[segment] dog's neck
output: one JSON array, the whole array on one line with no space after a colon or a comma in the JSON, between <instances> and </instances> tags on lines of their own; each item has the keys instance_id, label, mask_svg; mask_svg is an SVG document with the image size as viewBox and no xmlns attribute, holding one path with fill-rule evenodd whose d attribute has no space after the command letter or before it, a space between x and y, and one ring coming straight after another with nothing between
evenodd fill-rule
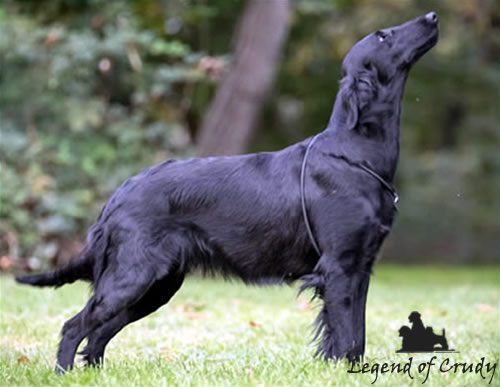
<instances>
[{"instance_id":1,"label":"dog's neck","mask_svg":"<svg viewBox=\"0 0 500 387\"><path fill-rule=\"evenodd\" d=\"M377 173L389 182L393 181L399 157L399 143L400 121L403 92L406 78L397 81L397 87L381 87L378 91L376 97L360 109L356 126L348 129L342 118L345 113L345 107L339 93L336 99L331 119L327 128L323 133L327 135L323 141L325 149L337 155L345 157L355 162L363 163L369 166Z\"/></svg>"}]
</instances>

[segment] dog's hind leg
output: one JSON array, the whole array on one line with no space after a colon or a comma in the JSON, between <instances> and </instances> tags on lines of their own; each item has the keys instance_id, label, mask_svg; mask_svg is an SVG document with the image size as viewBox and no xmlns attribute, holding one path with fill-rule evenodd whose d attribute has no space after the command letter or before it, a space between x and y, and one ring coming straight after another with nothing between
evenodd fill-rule
<instances>
[{"instance_id":1,"label":"dog's hind leg","mask_svg":"<svg viewBox=\"0 0 500 387\"><path fill-rule=\"evenodd\" d=\"M143 297L134 304L127 308L123 309L120 313L91 332L88 337L88 342L84 350L79 353L84 355L84 359L89 366L97 366L103 363L105 347L114 336L127 325L142 318L155 311L170 300L182 285L184 279L184 275L180 273L173 273L162 279L155 282Z\"/></svg>"},{"instance_id":2,"label":"dog's hind leg","mask_svg":"<svg viewBox=\"0 0 500 387\"><path fill-rule=\"evenodd\" d=\"M112 270L106 270L97 284L94 295L90 298L83 310L65 323L62 332L62 336L58 350L56 372L61 373L72 368L75 355L79 344L86 337L95 329L117 315L124 309L134 304L146 293L154 281L155 277L154 269L143 263L142 267L136 266L119 268L119 265Z\"/></svg>"},{"instance_id":3,"label":"dog's hind leg","mask_svg":"<svg viewBox=\"0 0 500 387\"><path fill-rule=\"evenodd\" d=\"M95 364L101 356L108 341L124 326L150 313L168 301L180 286L184 275L188 271L191 264L191 257L210 253L209 249L203 250L204 241L195 230L171 222L160 231L151 233L148 237L125 235L119 242L115 241L115 245L118 250L115 256L111 255L107 266L94 285L94 294L81 312L65 324L57 358L59 372L72 368L77 347L85 337L89 337L88 360ZM180 277L173 281L161 296L161 285L156 283L176 275ZM146 296L154 285L150 295Z\"/></svg>"}]
</instances>

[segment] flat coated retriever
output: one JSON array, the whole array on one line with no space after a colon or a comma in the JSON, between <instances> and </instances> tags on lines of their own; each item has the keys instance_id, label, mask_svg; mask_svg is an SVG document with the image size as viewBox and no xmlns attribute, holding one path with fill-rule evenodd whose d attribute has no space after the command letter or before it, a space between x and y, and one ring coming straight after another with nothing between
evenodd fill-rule
<instances>
[{"instance_id":1,"label":"flat coated retriever","mask_svg":"<svg viewBox=\"0 0 500 387\"><path fill-rule=\"evenodd\" d=\"M72 368L78 346L86 337L88 341L82 353L87 364L96 365L102 362L106 345L126 325L146 316L168 302L181 286L186 275L198 268L207 274L218 273L239 278L248 283L282 283L302 279L301 291L311 287L324 303L317 319L318 353L326 359L346 358L355 362L363 356L365 347L365 307L370 275L377 253L392 224L396 212L392 185L399 154L399 128L404 85L411 66L438 41L438 16L432 12L401 25L372 33L356 44L343 61L343 76L328 127L320 134L279 151L226 157L197 158L183 161L169 160L149 168L122 184L111 197L88 232L85 249L70 264L54 272L19 277L17 282L40 286L59 286L81 279L93 283L93 293L83 310L64 324L57 357L56 371L61 372Z\"/></svg>"}]
</instances>

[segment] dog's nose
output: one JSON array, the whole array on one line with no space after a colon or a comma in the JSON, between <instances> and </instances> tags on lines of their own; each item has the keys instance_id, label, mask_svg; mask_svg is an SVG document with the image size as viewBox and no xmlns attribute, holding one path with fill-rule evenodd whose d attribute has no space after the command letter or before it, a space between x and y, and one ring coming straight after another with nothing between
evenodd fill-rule
<instances>
[{"instance_id":1,"label":"dog's nose","mask_svg":"<svg viewBox=\"0 0 500 387\"><path fill-rule=\"evenodd\" d=\"M438 17L436 13L434 12L430 12L426 14L425 17L426 20L431 23L437 23L438 19Z\"/></svg>"}]
</instances>

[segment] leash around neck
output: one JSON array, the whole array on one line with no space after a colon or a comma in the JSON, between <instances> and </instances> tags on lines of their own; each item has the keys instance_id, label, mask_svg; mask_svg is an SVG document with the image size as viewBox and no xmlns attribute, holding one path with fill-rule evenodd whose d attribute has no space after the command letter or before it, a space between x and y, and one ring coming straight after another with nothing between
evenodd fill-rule
<instances>
[{"instance_id":1,"label":"leash around neck","mask_svg":"<svg viewBox=\"0 0 500 387\"><path fill-rule=\"evenodd\" d=\"M318 245L311 228L307 211L306 203L305 198L305 169L309 152L313 144L319 136L315 135L311 140L308 145L305 152L301 168L300 181L300 191L302 211L305 225L308 233L309 238L315 250L319 256L321 256L321 252Z\"/></svg>"},{"instance_id":2,"label":"leash around neck","mask_svg":"<svg viewBox=\"0 0 500 387\"><path fill-rule=\"evenodd\" d=\"M312 146L320 134L316 134L309 142L306 149L301 167L300 182L300 188L301 204L304 221L309 238L317 254L321 256L321 251L314 235L309 220L305 197L305 171L309 153ZM399 200L399 197L396 190L393 185L388 182L369 167L361 163L350 161L347 157L333 154L329 155L333 157L342 160L350 165L358 168L367 173L380 182L383 187L390 193L393 198L393 203L395 207Z\"/></svg>"}]
</instances>

